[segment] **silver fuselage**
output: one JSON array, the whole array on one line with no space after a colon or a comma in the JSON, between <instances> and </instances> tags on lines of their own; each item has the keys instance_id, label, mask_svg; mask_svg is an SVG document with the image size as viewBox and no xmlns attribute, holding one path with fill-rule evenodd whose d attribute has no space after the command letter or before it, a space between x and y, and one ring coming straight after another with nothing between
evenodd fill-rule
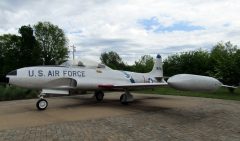
<instances>
[{"instance_id":1,"label":"silver fuselage","mask_svg":"<svg viewBox=\"0 0 240 141\"><path fill-rule=\"evenodd\" d=\"M153 77L147 73L137 73L125 71L114 70L107 68L98 68L92 69L94 68L75 67L53 66L38 66L34 67L27 67L16 70L15 76L10 74L6 76L9 78L9 83L18 86L28 88L40 89L47 88L61 89L62 88L86 89L98 89L100 85L109 85L107 84L116 85L135 83L148 83L157 82L157 80ZM75 82L73 85L71 81Z\"/></svg>"}]
</instances>

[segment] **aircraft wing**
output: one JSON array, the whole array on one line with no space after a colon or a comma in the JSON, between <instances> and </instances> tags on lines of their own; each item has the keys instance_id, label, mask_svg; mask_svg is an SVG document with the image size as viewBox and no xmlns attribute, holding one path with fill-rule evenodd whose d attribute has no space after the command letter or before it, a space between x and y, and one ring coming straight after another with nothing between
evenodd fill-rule
<instances>
[{"instance_id":1,"label":"aircraft wing","mask_svg":"<svg viewBox=\"0 0 240 141\"><path fill-rule=\"evenodd\" d=\"M103 85L98 85L99 88L110 89L119 89L123 88L121 89L128 88L148 88L160 86L167 86L168 84L164 82L165 83L135 83L127 84L113 85L109 84L111 85L107 84Z\"/></svg>"}]
</instances>

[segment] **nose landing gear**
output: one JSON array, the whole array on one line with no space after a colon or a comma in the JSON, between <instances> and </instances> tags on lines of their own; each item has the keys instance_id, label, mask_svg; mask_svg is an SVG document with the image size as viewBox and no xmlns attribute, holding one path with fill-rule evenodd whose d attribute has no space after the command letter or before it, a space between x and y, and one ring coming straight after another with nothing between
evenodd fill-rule
<instances>
[{"instance_id":1,"label":"nose landing gear","mask_svg":"<svg viewBox=\"0 0 240 141\"><path fill-rule=\"evenodd\" d=\"M48 104L47 100L44 99L45 94L42 94L42 92L39 96L40 99L37 101L36 106L38 110L45 110L47 108Z\"/></svg>"}]
</instances>

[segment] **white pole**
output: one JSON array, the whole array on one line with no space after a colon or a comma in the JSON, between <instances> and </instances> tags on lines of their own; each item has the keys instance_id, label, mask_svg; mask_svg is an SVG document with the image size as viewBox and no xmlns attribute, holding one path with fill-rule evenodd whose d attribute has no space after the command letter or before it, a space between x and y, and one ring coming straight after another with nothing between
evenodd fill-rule
<instances>
[{"instance_id":1,"label":"white pole","mask_svg":"<svg viewBox=\"0 0 240 141\"><path fill-rule=\"evenodd\" d=\"M72 53L73 59L74 61L75 57L76 48L74 45L70 46L71 48L72 46Z\"/></svg>"}]
</instances>

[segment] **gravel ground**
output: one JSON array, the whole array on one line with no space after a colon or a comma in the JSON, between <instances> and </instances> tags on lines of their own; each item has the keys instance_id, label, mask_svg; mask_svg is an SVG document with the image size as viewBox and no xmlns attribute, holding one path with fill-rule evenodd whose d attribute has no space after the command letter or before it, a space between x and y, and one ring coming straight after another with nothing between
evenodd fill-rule
<instances>
[{"instance_id":1,"label":"gravel ground","mask_svg":"<svg viewBox=\"0 0 240 141\"><path fill-rule=\"evenodd\" d=\"M151 95L135 94L136 100L127 106L123 106L116 100L119 96L119 94L107 96L104 103L97 103L84 97L78 96L67 98L54 98L49 100L53 103L53 106L41 113L45 116L43 121L39 121L41 124L32 124L36 122L27 122L19 126L13 127L19 122L23 122L23 120L5 120L0 118L0 127L10 127L0 129L0 141L22 140L27 141L41 141L84 140L121 140L125 141L138 140L148 141L161 140L184 140L188 141L191 140L200 141L205 140L240 141L240 102L228 100L221 100L202 98L185 97L175 96L161 96ZM0 111L8 104L22 108L23 113L30 110L30 113L26 113L27 116L31 116L31 114L39 113L39 111L24 108L26 105L22 104L27 102L31 105L35 100L24 100L26 101L8 102L0 102ZM11 118L11 115L18 118L14 111L8 110L8 112L0 112L0 116L5 116ZM58 119L48 114L54 111L59 116L55 111L60 111L64 118ZM95 114L83 110L90 107L91 107ZM64 112L60 110L67 108L70 112ZM57 119L52 122L43 122L52 119ZM75 104L81 102L80 106L76 106ZM82 113L78 113L79 109L83 111ZM72 117L76 115L74 119L68 119ZM54 105L54 101L59 102ZM89 118L89 113L92 118ZM89 102L85 103L87 99ZM8 122L5 124L1 122ZM10 124L15 122L15 124Z\"/></svg>"}]
</instances>

